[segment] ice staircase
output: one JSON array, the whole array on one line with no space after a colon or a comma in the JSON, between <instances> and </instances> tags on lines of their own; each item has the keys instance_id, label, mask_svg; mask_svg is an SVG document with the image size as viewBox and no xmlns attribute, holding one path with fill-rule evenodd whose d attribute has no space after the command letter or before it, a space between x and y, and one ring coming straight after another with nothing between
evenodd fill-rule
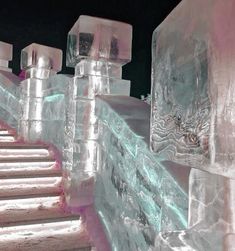
<instances>
[{"instance_id":1,"label":"ice staircase","mask_svg":"<svg viewBox=\"0 0 235 251\"><path fill-rule=\"evenodd\" d=\"M15 139L15 135L8 130L2 128L0 131L0 251L66 251L91 250L89 238L85 229L78 215L73 215L65 211L63 207L63 186L62 171L49 149L43 145L21 143Z\"/></svg>"}]
</instances>

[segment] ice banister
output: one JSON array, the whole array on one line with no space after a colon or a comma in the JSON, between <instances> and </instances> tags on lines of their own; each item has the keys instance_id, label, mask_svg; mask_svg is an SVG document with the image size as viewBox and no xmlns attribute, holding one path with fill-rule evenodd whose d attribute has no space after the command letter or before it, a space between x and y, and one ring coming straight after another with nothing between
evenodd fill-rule
<instances>
[{"instance_id":1,"label":"ice banister","mask_svg":"<svg viewBox=\"0 0 235 251\"><path fill-rule=\"evenodd\" d=\"M22 112L19 125L19 130L20 134L24 139L29 141L42 140L44 114L43 113L43 106L44 98L47 94L48 90L48 78L53 75L60 71L62 66L62 51L58 49L38 44L33 43L22 50L21 55L21 68L25 73L26 79L21 82L21 96L20 100L22 105Z\"/></svg>"},{"instance_id":2,"label":"ice banister","mask_svg":"<svg viewBox=\"0 0 235 251\"><path fill-rule=\"evenodd\" d=\"M70 198L67 198L70 205L82 206L91 203L89 194L87 194L89 189L81 189L83 181L90 184L93 182L94 176L99 167L100 149L97 141L101 130L98 119L95 115L96 103L95 99L96 95L129 95L130 91L130 82L122 79L122 66L131 60L132 26L125 23L93 17L81 15L68 34L66 64L70 67L75 67L75 74L73 82L69 84L69 101L67 113L66 132L65 140L67 140L65 152L65 160L67 168L72 173L76 173L76 175L70 175L71 179L76 179L76 181L71 180L70 194ZM73 194L75 194L76 202L72 200ZM80 188L73 188L73 183Z\"/></svg>"}]
</instances>

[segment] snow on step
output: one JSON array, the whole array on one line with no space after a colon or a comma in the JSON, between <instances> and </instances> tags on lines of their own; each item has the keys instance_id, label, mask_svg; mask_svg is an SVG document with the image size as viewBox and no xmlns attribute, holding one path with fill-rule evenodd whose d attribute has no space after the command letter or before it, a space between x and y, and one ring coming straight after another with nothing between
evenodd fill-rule
<instances>
[{"instance_id":1,"label":"snow on step","mask_svg":"<svg viewBox=\"0 0 235 251\"><path fill-rule=\"evenodd\" d=\"M0 142L14 142L15 140L15 138L13 134L0 134Z\"/></svg>"},{"instance_id":2,"label":"snow on step","mask_svg":"<svg viewBox=\"0 0 235 251\"><path fill-rule=\"evenodd\" d=\"M62 177L37 177L35 178L24 178L4 179L0 179L0 197L20 196L25 195L53 194L57 194L58 195L61 191L61 187Z\"/></svg>"},{"instance_id":3,"label":"snow on step","mask_svg":"<svg viewBox=\"0 0 235 251\"><path fill-rule=\"evenodd\" d=\"M69 214L64 212L61 207L61 196L46 196L44 197L37 197L14 199L10 198L8 199L4 199L0 200L0 226L3 226L9 223L15 223L25 221L44 219L50 219L64 217Z\"/></svg>"},{"instance_id":4,"label":"snow on step","mask_svg":"<svg viewBox=\"0 0 235 251\"><path fill-rule=\"evenodd\" d=\"M6 227L0 228L0 250L9 251L54 251L75 250L73 249L79 250L80 248L91 247L87 233L80 220L67 220L57 222L34 224Z\"/></svg>"},{"instance_id":5,"label":"snow on step","mask_svg":"<svg viewBox=\"0 0 235 251\"><path fill-rule=\"evenodd\" d=\"M61 170L60 169L56 167L56 164L54 160L40 160L36 159L32 160L29 159L25 160L21 160L21 162L15 161L4 160L0 160L0 177L8 177L25 176L25 177L29 176L48 175L57 174L61 174Z\"/></svg>"},{"instance_id":6,"label":"snow on step","mask_svg":"<svg viewBox=\"0 0 235 251\"><path fill-rule=\"evenodd\" d=\"M7 159L5 158L12 159L16 159L20 161L20 158L25 158L23 159L30 158L34 158L49 157L50 155L48 150L46 149L37 149L31 148L31 149L21 147L23 148L0 148L0 159Z\"/></svg>"}]
</instances>

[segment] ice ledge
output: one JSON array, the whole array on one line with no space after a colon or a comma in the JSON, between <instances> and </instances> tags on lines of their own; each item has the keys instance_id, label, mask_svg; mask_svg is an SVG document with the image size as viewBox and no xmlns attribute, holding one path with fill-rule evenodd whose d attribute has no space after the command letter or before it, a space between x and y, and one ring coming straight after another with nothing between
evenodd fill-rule
<instances>
[{"instance_id":1,"label":"ice ledge","mask_svg":"<svg viewBox=\"0 0 235 251\"><path fill-rule=\"evenodd\" d=\"M105 113L105 109L110 108L119 118L127 127L134 138L137 138L142 148L148 149L149 145L150 131L150 120L151 106L145 102L138 99L132 97L120 96L110 96L104 95L102 96L97 96L97 107L104 107L102 111ZM191 168L185 166L179 165L170 161L166 161L162 160L161 162L165 168L172 176L177 182L180 187L188 194L188 184L190 172ZM110 120L109 122L111 127L115 130L115 121ZM157 156L157 154L152 153L152 156ZM100 113L101 117L103 115ZM114 124L111 123L114 122Z\"/></svg>"}]
</instances>

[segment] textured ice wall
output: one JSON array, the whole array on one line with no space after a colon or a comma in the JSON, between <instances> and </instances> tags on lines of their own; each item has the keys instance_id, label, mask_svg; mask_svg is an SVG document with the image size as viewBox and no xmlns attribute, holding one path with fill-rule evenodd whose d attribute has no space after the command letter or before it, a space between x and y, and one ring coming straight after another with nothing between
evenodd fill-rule
<instances>
[{"instance_id":1,"label":"textured ice wall","mask_svg":"<svg viewBox=\"0 0 235 251\"><path fill-rule=\"evenodd\" d=\"M56 75L57 72L61 70L62 64L62 51L59 49L33 43L25 48L21 52L21 69L25 71L26 79L21 82L20 87L20 103L22 110L19 117L19 134L27 141L42 141L56 145L62 151L64 147L65 106L67 94L67 88L69 84L69 77L64 75Z\"/></svg>"},{"instance_id":2,"label":"textured ice wall","mask_svg":"<svg viewBox=\"0 0 235 251\"><path fill-rule=\"evenodd\" d=\"M2 120L13 128L17 129L19 116L21 111L20 104L19 100L20 96L19 88L20 80L17 76L12 73L8 71L6 71L0 70L0 119Z\"/></svg>"},{"instance_id":3,"label":"textured ice wall","mask_svg":"<svg viewBox=\"0 0 235 251\"><path fill-rule=\"evenodd\" d=\"M180 163L230 177L235 177L235 160L234 156L235 148L234 138L235 126L234 122L235 106L234 90L235 38L234 28L235 24L235 0L183 0L179 5L154 32L152 48L152 110L151 133L151 144L152 150L167 159Z\"/></svg>"},{"instance_id":4,"label":"textured ice wall","mask_svg":"<svg viewBox=\"0 0 235 251\"><path fill-rule=\"evenodd\" d=\"M234 120L235 106L234 89L235 37L234 33L235 17L235 0L183 0L176 8L154 32L152 52L153 57L151 131L151 149L164 159L206 171L206 172L192 169L190 176L189 189L189 208L188 229L184 231L168 232L163 231L156 239L155 246L156 250L183 250L208 251L235 250L234 238L235 228L235 208L234 155L235 149L234 133L235 127Z\"/></svg>"},{"instance_id":5,"label":"textured ice wall","mask_svg":"<svg viewBox=\"0 0 235 251\"><path fill-rule=\"evenodd\" d=\"M45 80L27 79L22 82L20 86L21 99L22 113L20 114L21 124L21 135L27 140L33 141L38 140L56 145L62 152L64 145L64 138L65 116L65 111L66 101L68 97L67 93L68 85L71 80L70 76L59 74L52 76ZM30 90L30 93L27 91Z\"/></svg>"},{"instance_id":6,"label":"textured ice wall","mask_svg":"<svg viewBox=\"0 0 235 251\"><path fill-rule=\"evenodd\" d=\"M101 148L101 165L95 177L94 194L93 200L97 212L103 224L105 231L113 250L140 250L142 251L153 250L155 238L159 231L167 231L181 229L186 229L187 225L188 198L187 193L184 189L188 180L188 170L181 167L178 169L181 176L184 176L185 180L179 181L180 177L175 172L175 178L171 173L170 167L166 167L160 163L160 159L150 152L148 146L150 109L149 105L134 98L121 96L101 96L96 99L97 105L97 115L102 125L102 134L99 140ZM83 184L88 187L88 182Z\"/></svg>"}]
</instances>

